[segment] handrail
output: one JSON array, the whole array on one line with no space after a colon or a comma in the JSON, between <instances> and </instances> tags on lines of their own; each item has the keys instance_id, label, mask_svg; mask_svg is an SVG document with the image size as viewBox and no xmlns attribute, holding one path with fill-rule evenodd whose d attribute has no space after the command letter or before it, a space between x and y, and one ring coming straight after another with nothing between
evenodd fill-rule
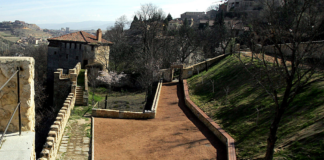
<instances>
[{"instance_id":1,"label":"handrail","mask_svg":"<svg viewBox=\"0 0 324 160\"><path fill-rule=\"evenodd\" d=\"M7 81L0 89L0 91L8 84L6 83L10 83L9 82L19 70L17 70Z\"/></svg>"},{"instance_id":2,"label":"handrail","mask_svg":"<svg viewBox=\"0 0 324 160\"><path fill-rule=\"evenodd\" d=\"M7 124L7 125L3 133L2 132L2 137L0 139L0 145L2 141L6 132L7 131L12 120L18 108L19 124L19 137L21 134L21 118L20 103L21 105L20 98L20 88L19 73L20 69L21 68L17 67L17 71L10 77L0 89L0 91L6 86L13 77L17 74L17 97L18 95L17 105L8 123Z\"/></svg>"}]
</instances>

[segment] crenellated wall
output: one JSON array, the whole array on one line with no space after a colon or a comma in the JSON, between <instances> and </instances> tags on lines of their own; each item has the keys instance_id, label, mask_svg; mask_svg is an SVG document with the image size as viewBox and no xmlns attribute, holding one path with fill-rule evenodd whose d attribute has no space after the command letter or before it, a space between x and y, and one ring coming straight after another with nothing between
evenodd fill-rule
<instances>
[{"instance_id":1,"label":"crenellated wall","mask_svg":"<svg viewBox=\"0 0 324 160\"><path fill-rule=\"evenodd\" d=\"M54 73L54 81L53 100L53 106L57 109L59 109L62 105L65 99L69 93L74 93L75 95L75 91L77 84L77 78L79 73L81 69L81 63L77 63L77 64L73 69L69 69L69 73L68 74L64 74L63 71L64 70L60 68L55 72Z\"/></svg>"},{"instance_id":2,"label":"crenellated wall","mask_svg":"<svg viewBox=\"0 0 324 160\"><path fill-rule=\"evenodd\" d=\"M59 69L53 74L55 75L54 82L54 95L53 99L57 109L59 110L56 118L53 124L50 128L46 142L41 153L41 158L38 160L54 160L58 151L61 140L63 136L64 130L68 121L71 111L75 107L76 94L77 78L81 69L81 63L79 63L72 69L70 69L68 74L63 74L63 69Z\"/></svg>"},{"instance_id":3,"label":"crenellated wall","mask_svg":"<svg viewBox=\"0 0 324 160\"><path fill-rule=\"evenodd\" d=\"M75 103L75 94L71 92L65 100L64 103L57 116L53 124L50 128L50 130L48 134L47 140L45 144L41 153L41 158L38 159L40 160L54 160L57 154L61 140L63 136L64 130L68 121L71 112L74 107Z\"/></svg>"}]
</instances>

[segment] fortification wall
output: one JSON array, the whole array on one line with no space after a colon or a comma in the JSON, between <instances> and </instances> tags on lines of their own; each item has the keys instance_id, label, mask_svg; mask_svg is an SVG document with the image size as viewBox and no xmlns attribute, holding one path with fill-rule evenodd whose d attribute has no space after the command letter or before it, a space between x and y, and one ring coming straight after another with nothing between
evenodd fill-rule
<instances>
[{"instance_id":1,"label":"fortification wall","mask_svg":"<svg viewBox=\"0 0 324 160\"><path fill-rule=\"evenodd\" d=\"M75 103L75 95L74 93L70 93L68 97L65 100L63 106L60 110L53 124L52 126L51 124L50 130L48 134L47 140L45 144L41 153L41 158L38 159L40 160L54 160L57 154L59 147L61 141L63 136L64 130L68 121L71 112L74 107Z\"/></svg>"},{"instance_id":2,"label":"fortification wall","mask_svg":"<svg viewBox=\"0 0 324 160\"><path fill-rule=\"evenodd\" d=\"M41 158L38 160L54 160L58 151L61 140L62 140L63 134L71 112L75 105L76 95L77 78L79 73L81 69L81 63L79 63L72 69L70 69L68 74L63 74L63 70L59 69L55 72L54 87L54 100L58 102L55 104L59 106L59 103L62 103L56 118L53 124L50 129L46 142L41 153ZM63 95L62 90L68 90L68 95ZM60 100L63 99L63 102ZM66 96L63 98L61 97Z\"/></svg>"},{"instance_id":3,"label":"fortification wall","mask_svg":"<svg viewBox=\"0 0 324 160\"><path fill-rule=\"evenodd\" d=\"M35 108L34 97L35 93L34 88L34 66L35 62L32 57L0 57L0 87L17 71L17 67L21 68L19 74L20 88L21 112L22 131L35 131ZM15 77L9 81L9 82L0 92L0 132L4 130L11 116L17 105L17 74ZM10 125L8 131L11 132L15 132L19 130L18 119L18 113L16 112Z\"/></svg>"},{"instance_id":4,"label":"fortification wall","mask_svg":"<svg viewBox=\"0 0 324 160\"><path fill-rule=\"evenodd\" d=\"M53 103L54 107L58 109L62 106L65 99L70 92L75 94L75 90L73 93L72 91L72 89L76 90L75 89L77 81L77 77L81 69L81 64L79 61L73 69L69 69L69 73L64 75L62 67L56 70L58 71L54 72L53 97Z\"/></svg>"}]
</instances>

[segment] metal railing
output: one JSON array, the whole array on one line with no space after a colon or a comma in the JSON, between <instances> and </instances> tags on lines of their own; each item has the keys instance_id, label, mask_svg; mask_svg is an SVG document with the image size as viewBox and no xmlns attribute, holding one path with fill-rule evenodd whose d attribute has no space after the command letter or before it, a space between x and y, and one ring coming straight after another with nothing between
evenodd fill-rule
<instances>
[{"instance_id":1,"label":"metal railing","mask_svg":"<svg viewBox=\"0 0 324 160\"><path fill-rule=\"evenodd\" d=\"M20 102L20 88L19 75L20 69L21 68L17 67L17 71L10 77L0 89L0 91L6 86L13 77L17 74L17 95L18 99L17 101L17 105L13 113L12 114L10 119L3 133L2 132L2 137L0 139L0 145L2 141L6 132L7 131L12 120L18 108L19 124L19 137L21 134L21 119Z\"/></svg>"}]
</instances>

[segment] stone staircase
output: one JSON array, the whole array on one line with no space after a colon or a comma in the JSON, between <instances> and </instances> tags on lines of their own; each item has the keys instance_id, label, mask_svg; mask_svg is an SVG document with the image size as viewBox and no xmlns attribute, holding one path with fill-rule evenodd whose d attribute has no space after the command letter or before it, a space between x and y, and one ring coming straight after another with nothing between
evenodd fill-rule
<instances>
[{"instance_id":1,"label":"stone staircase","mask_svg":"<svg viewBox=\"0 0 324 160\"><path fill-rule=\"evenodd\" d=\"M80 86L77 86L76 89L76 100L75 104L77 105L81 105L82 107L83 103L83 92L84 88Z\"/></svg>"}]
</instances>

